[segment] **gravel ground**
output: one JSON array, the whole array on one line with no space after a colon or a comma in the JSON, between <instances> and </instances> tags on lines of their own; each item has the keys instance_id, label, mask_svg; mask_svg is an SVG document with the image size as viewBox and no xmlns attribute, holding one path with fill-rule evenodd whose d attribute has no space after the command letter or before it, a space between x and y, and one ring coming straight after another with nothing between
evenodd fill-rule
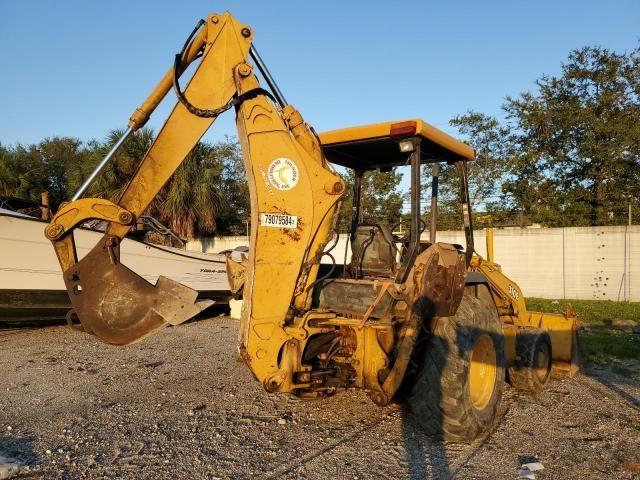
<instances>
[{"instance_id":1,"label":"gravel ground","mask_svg":"<svg viewBox=\"0 0 640 480\"><path fill-rule=\"evenodd\" d=\"M432 442L417 431L401 406L375 407L363 392L349 391L325 400L303 401L287 395L266 394L240 361L235 348L237 322L220 316L165 330L137 345L121 348L107 346L90 337L62 326L0 331L0 478L41 479L110 478L135 479L294 478L326 479L331 478L423 478L515 479L519 464L539 459L546 468L536 476L540 479L640 478L640 385L602 370L586 372L571 380L554 380L544 393L535 398L520 397L507 387L501 418L489 435L469 445Z\"/></svg>"}]
</instances>

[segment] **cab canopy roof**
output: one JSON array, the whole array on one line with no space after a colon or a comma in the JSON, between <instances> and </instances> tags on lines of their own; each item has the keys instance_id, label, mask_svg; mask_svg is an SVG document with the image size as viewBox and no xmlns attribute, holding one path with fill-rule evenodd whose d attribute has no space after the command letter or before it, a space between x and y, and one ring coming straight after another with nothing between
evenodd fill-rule
<instances>
[{"instance_id":1,"label":"cab canopy roof","mask_svg":"<svg viewBox=\"0 0 640 480\"><path fill-rule=\"evenodd\" d=\"M324 132L319 135L326 158L332 163L353 169L361 170L386 169L397 166L409 164L409 153L400 150L400 141L414 137L420 140L421 159L422 163L468 161L475 159L475 152L471 147L440 130L419 119L403 121L379 123Z\"/></svg>"}]
</instances>

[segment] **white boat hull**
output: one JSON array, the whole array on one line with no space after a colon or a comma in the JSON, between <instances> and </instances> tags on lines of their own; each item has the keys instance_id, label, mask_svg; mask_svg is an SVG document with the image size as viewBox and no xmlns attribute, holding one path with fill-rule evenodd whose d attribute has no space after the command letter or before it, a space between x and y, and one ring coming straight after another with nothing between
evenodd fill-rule
<instances>
[{"instance_id":1,"label":"white boat hull","mask_svg":"<svg viewBox=\"0 0 640 480\"><path fill-rule=\"evenodd\" d=\"M0 213L0 319L5 321L46 319L63 317L70 305L59 264L51 244L43 235L46 222L29 217ZM213 299L219 302L227 302L231 298L224 255L191 252L169 247L151 245L126 238L121 245L121 262L154 285L161 274L200 292L198 297ZM87 254L102 236L101 232L77 229L74 234L79 259Z\"/></svg>"}]
</instances>

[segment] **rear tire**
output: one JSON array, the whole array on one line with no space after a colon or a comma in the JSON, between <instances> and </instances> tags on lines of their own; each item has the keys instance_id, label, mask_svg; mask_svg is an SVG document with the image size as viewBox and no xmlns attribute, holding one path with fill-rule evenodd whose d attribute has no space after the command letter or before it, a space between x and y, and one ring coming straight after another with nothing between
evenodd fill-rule
<instances>
[{"instance_id":1,"label":"rear tire","mask_svg":"<svg viewBox=\"0 0 640 480\"><path fill-rule=\"evenodd\" d=\"M493 424L501 400L505 377L504 364L504 345L501 324L494 304L481 300L466 292L455 315L433 319L431 333L418 359L420 363L414 382L409 388L407 402L410 412L427 434L450 441L467 442L477 438Z\"/></svg>"},{"instance_id":2,"label":"rear tire","mask_svg":"<svg viewBox=\"0 0 640 480\"><path fill-rule=\"evenodd\" d=\"M542 391L545 387L551 375L552 361L552 352L551 339L548 332L535 328L527 328L521 330L516 337L516 365L508 370L510 384L520 392L525 394L534 395Z\"/></svg>"}]
</instances>

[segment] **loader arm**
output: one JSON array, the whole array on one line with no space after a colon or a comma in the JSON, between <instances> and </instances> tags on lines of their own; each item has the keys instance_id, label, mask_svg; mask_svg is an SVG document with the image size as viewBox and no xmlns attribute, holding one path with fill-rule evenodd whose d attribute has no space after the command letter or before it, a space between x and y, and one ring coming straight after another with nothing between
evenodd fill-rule
<instances>
[{"instance_id":1,"label":"loader arm","mask_svg":"<svg viewBox=\"0 0 640 480\"><path fill-rule=\"evenodd\" d=\"M512 362L515 349L515 336L518 331L532 327L549 332L552 344L552 352L553 370L555 374L571 376L576 373L579 367L577 333L578 321L572 307L568 307L564 315L528 310L525 296L518 284L502 272L501 266L494 262L493 241L493 229L489 228L486 233L487 251L487 259L477 256L472 257L471 270L481 272L486 278L500 318L505 325L504 330L506 345L507 363Z\"/></svg>"},{"instance_id":2,"label":"loader arm","mask_svg":"<svg viewBox=\"0 0 640 480\"><path fill-rule=\"evenodd\" d=\"M129 122L130 132L141 128L172 87L177 90L179 99L118 201L114 203L102 199L82 198L62 206L44 232L52 242L64 273L64 280L73 305L85 330L109 343L121 345L135 342L164 327L190 318L200 310L196 300L197 292L161 276L154 287L119 262L119 245L123 238L221 112L236 107L238 138L242 146L251 202L250 246L240 330L240 352L255 376L276 390L285 376L278 374L283 359L300 357L283 355L283 351L297 348L292 340L298 331L291 321L295 314L308 309L321 255L334 227L336 212L346 185L325 160L316 137L297 111L262 89L249 61L253 32L229 14L211 15L196 28L169 71L148 98L132 115ZM78 261L73 240L73 229L92 217L110 222L104 237L82 260ZM180 92L177 79L190 63L202 58L184 92Z\"/></svg>"}]
</instances>

